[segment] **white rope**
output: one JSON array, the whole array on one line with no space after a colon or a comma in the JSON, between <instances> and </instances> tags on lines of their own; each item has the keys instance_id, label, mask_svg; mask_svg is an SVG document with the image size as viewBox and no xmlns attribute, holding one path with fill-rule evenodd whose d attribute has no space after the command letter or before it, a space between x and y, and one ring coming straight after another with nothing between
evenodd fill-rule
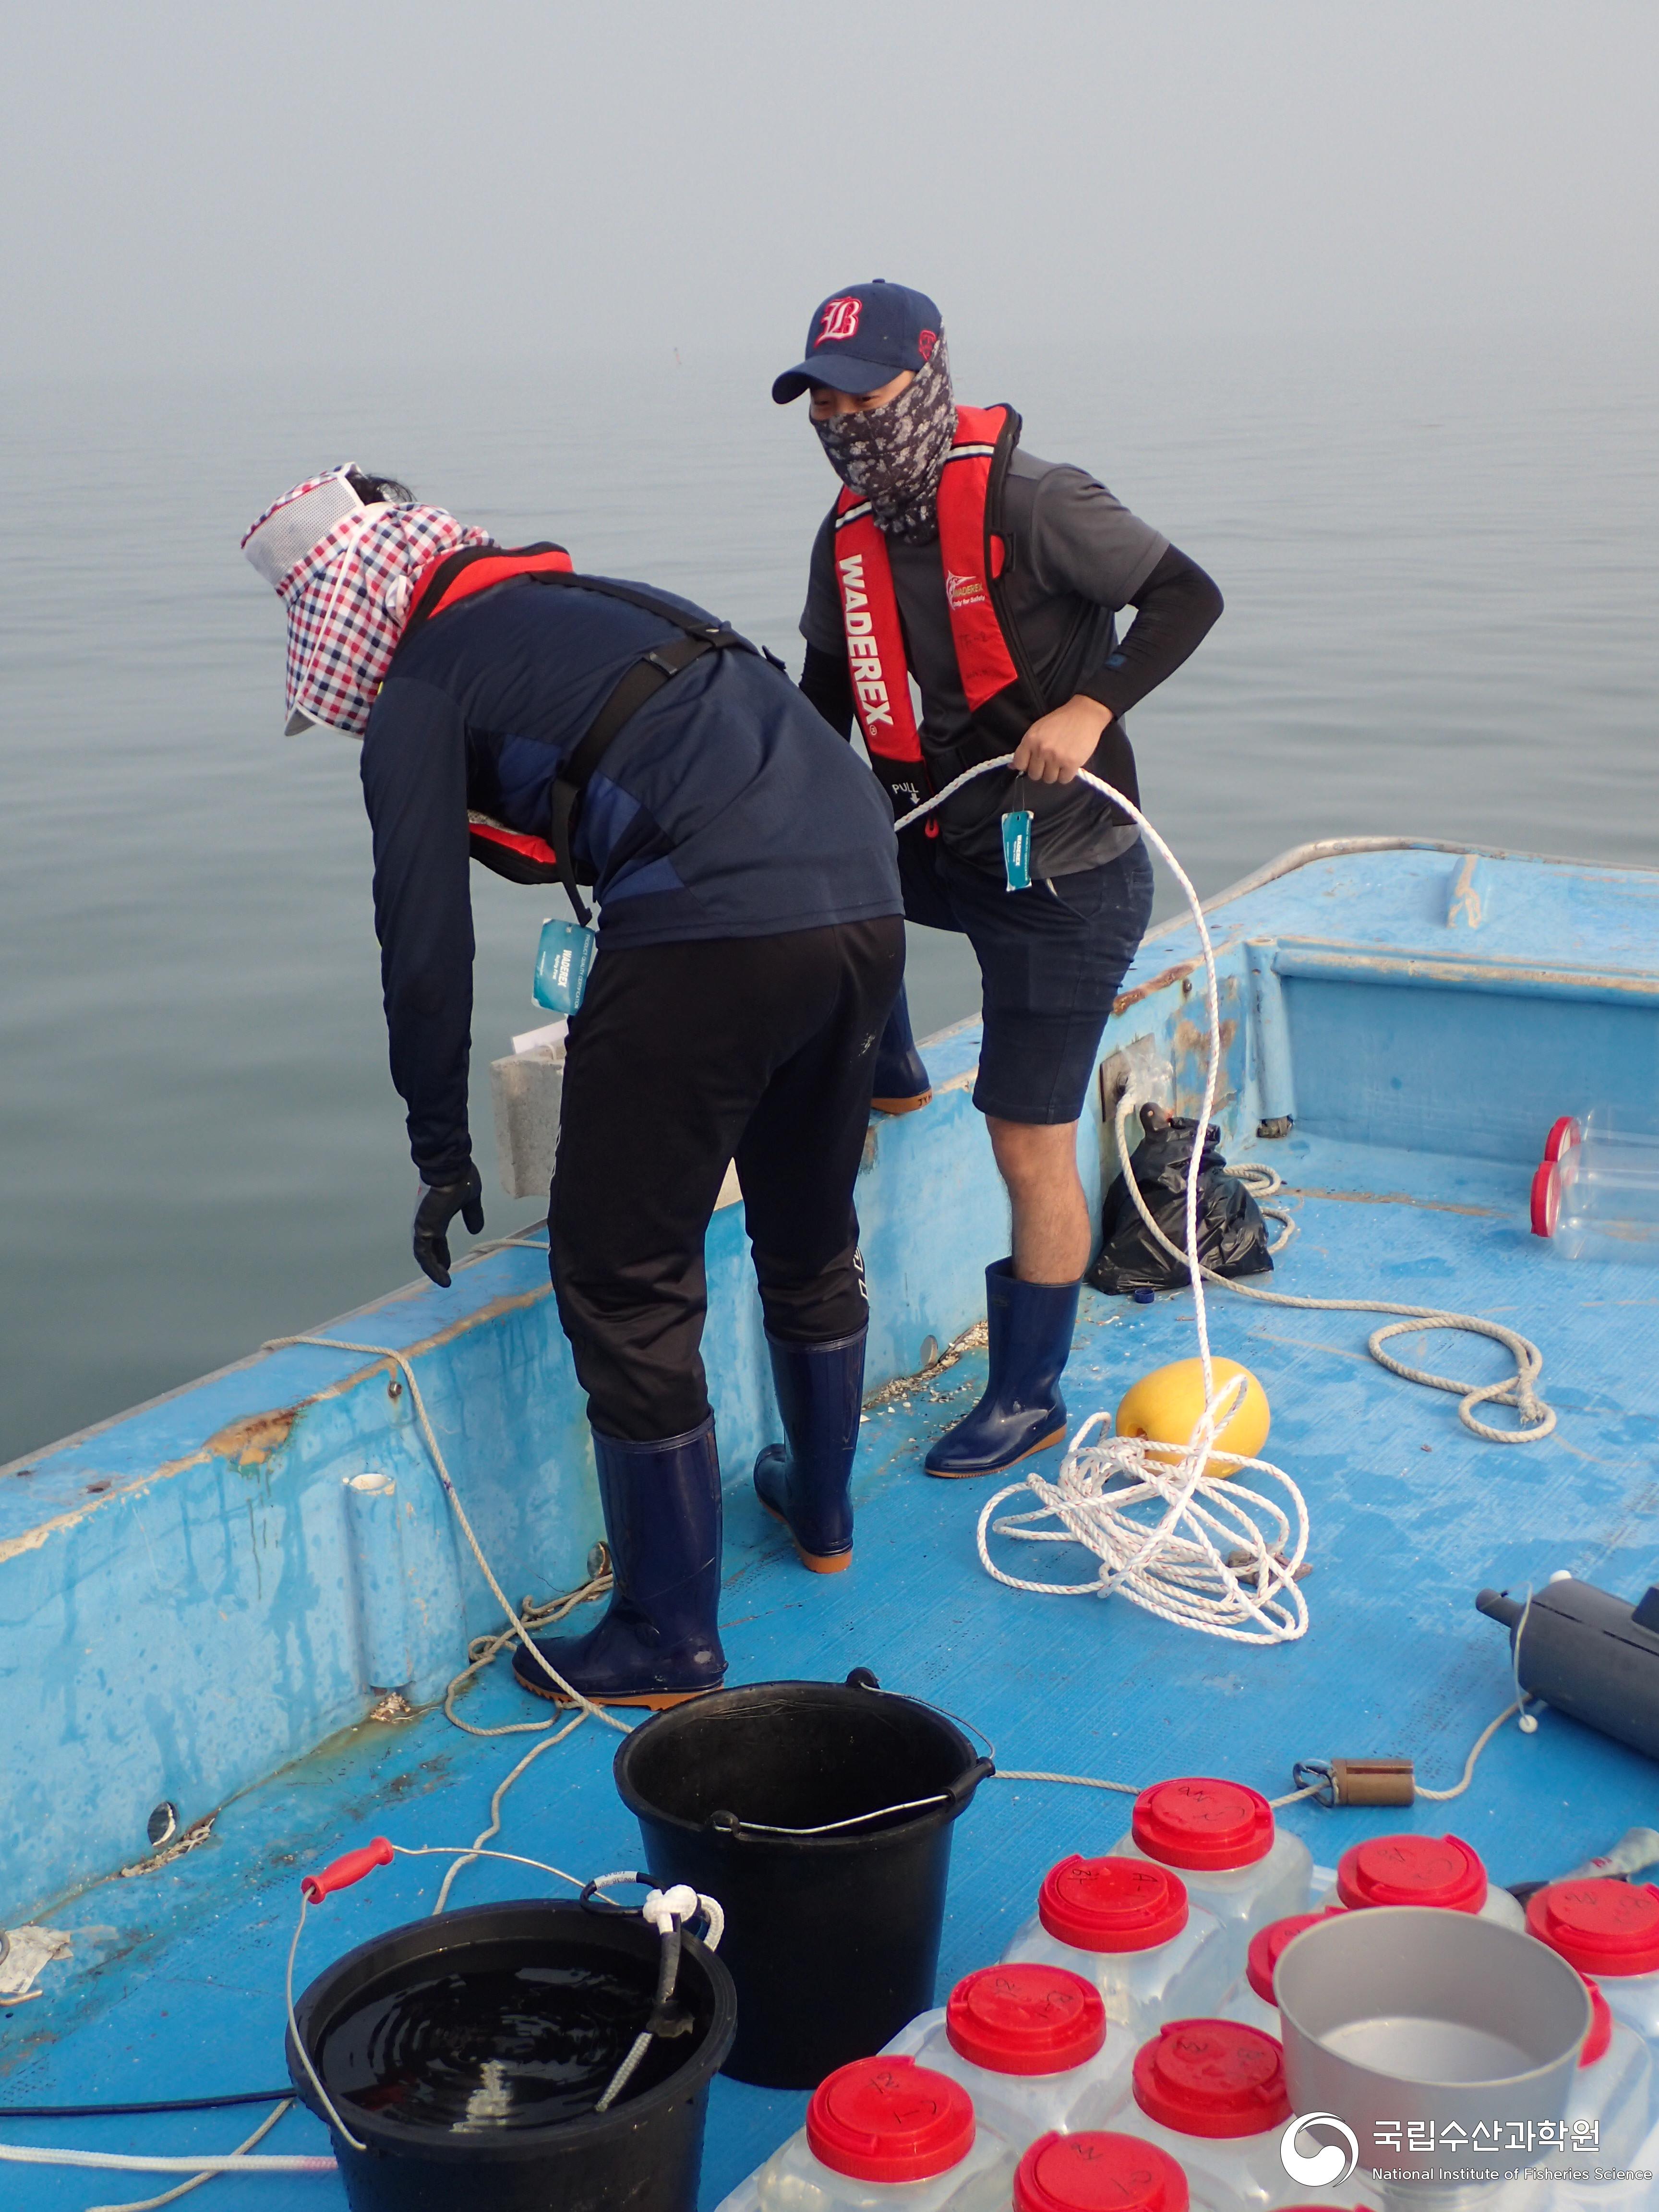
<instances>
[{"instance_id":1,"label":"white rope","mask_svg":"<svg viewBox=\"0 0 1659 2212\"><path fill-rule=\"evenodd\" d=\"M140 2200L128 2200L120 2203L89 2207L88 2212L158 2212L218 2177L210 2171L198 2170L191 2179L160 2194ZM252 2134L237 2146L230 2155L240 2159L258 2144L293 2107L294 2100L290 2097L282 2100Z\"/></svg>"},{"instance_id":2,"label":"white rope","mask_svg":"<svg viewBox=\"0 0 1659 2212\"><path fill-rule=\"evenodd\" d=\"M404 1378L437 1474L468 1545L490 1589L521 1644L565 1699L618 1733L629 1734L629 1728L576 1689L562 1676L534 1642L520 1615L508 1601L481 1547L448 1470L422 1398L412 1364L400 1349L309 1334L297 1334L269 1340L261 1348L267 1351L295 1346L316 1346L391 1360Z\"/></svg>"},{"instance_id":3,"label":"white rope","mask_svg":"<svg viewBox=\"0 0 1659 2212\"><path fill-rule=\"evenodd\" d=\"M168 2157L0 2144L0 2161L25 2165L71 2166L118 2172L211 2175L219 2174L326 2174L337 2172L337 2162L332 2157L313 2155L240 2155Z\"/></svg>"},{"instance_id":4,"label":"white rope","mask_svg":"<svg viewBox=\"0 0 1659 2212\"><path fill-rule=\"evenodd\" d=\"M985 1570L1006 1586L1045 1594L1120 1594L1160 1619L1230 1640L1258 1644L1295 1641L1306 1632L1309 1614L1294 1577L1305 1555L1308 1534L1305 1504L1291 1479L1269 1462L1223 1453L1213 1455L1266 1475L1282 1486L1290 1501L1289 1513L1259 1492L1207 1474L1215 1435L1237 1404L1245 1382L1236 1376L1217 1393L1212 1366L1197 1231L1201 1146L1194 1145L1188 1167L1185 1210L1187 1254L1203 1385L1203 1409L1187 1443L1171 1460L1154 1457L1143 1440L1112 1437L1091 1445L1089 1433L1109 1416L1094 1414L1072 1438L1053 1484L1036 1473L996 1493L980 1516L976 1540ZM987 1540L992 1516L1002 1501L1024 1489L1037 1500L1039 1510L997 1522L991 1532L1025 1542L1079 1542L1101 1559L1097 1577L1083 1585L1037 1583L1010 1575L993 1562ZM1194 918L1203 956L1209 1036L1200 1128L1208 1125L1219 1076L1220 1011L1214 950L1197 893L1170 846L1138 806L1089 770L1078 777L1133 817L1175 876ZM971 768L895 824L902 831L976 777L1010 765L1011 753ZM1032 1522L1058 1520L1058 1529L1037 1530ZM1244 1508L1258 1508L1269 1533Z\"/></svg>"},{"instance_id":5,"label":"white rope","mask_svg":"<svg viewBox=\"0 0 1659 2212\"><path fill-rule=\"evenodd\" d=\"M1368 1340L1368 1352L1383 1368L1407 1381L1459 1395L1459 1418L1476 1435L1499 1444L1514 1445L1540 1440L1554 1430L1557 1414L1533 1389L1544 1362L1538 1346L1516 1330L1481 1317L1445 1310L1376 1301L1307 1297L1265 1290L1204 1269L1204 1278L1238 1296L1297 1310L1385 1313L1409 1317L1377 1328ZM1384 1340L1395 1335L1423 1334L1433 1328L1482 1335L1503 1345L1514 1358L1516 1370L1510 1377L1489 1385L1476 1385L1407 1365L1382 1349ZM1115 1129L1126 1187L1145 1225L1169 1255L1184 1262L1187 1256L1168 1238L1149 1209L1136 1179L1124 1137L1133 1105L1127 1093L1116 1109ZM1524 1425L1516 1430L1500 1429L1477 1418L1472 1408L1485 1402L1513 1405ZM1261 1164L1249 1164L1241 1170L1228 1170L1259 1194L1263 1174L1271 1177L1267 1191L1284 1187L1276 1171ZM1266 1209L1282 1220L1290 1218L1279 1208ZM1283 1237L1269 1249L1279 1251L1288 1239Z\"/></svg>"},{"instance_id":6,"label":"white rope","mask_svg":"<svg viewBox=\"0 0 1659 2212\"><path fill-rule=\"evenodd\" d=\"M1073 1437L1054 1482L1035 1473L994 1494L981 1514L976 1534L980 1558L988 1572L1007 1586L1038 1594L1121 1595L1158 1618L1235 1642L1265 1645L1299 1639L1308 1630L1308 1612L1296 1577L1305 1559L1309 1533L1305 1503L1293 1480L1269 1462L1212 1450L1213 1437L1245 1382L1237 1376L1222 1389L1176 1458L1159 1457L1176 1449L1137 1437L1109 1437L1091 1445L1089 1433L1110 1416L1094 1413ZM990 1557L987 1531L1018 1541L1080 1544L1102 1562L1094 1579L1082 1583L1035 1581L1006 1573ZM1239 1480L1237 1470L1248 1468L1278 1481L1289 1498L1289 1510ZM1001 1503L1024 1491L1039 1501L1036 1511L992 1519ZM1221 1480L1203 1472L1209 1459L1231 1464L1237 1472ZM1031 1526L1052 1519L1058 1528Z\"/></svg>"}]
</instances>

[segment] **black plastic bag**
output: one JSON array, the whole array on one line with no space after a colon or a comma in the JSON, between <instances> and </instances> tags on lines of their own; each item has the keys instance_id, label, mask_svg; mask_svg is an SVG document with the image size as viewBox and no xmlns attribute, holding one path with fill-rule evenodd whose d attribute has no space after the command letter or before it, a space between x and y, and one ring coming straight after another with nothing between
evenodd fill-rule
<instances>
[{"instance_id":1,"label":"black plastic bag","mask_svg":"<svg viewBox=\"0 0 1659 2212\"><path fill-rule=\"evenodd\" d=\"M1267 1227L1257 1202L1243 1183L1226 1174L1214 1125L1206 1128L1200 1161L1198 1206L1199 1258L1203 1266L1223 1277L1240 1277L1272 1272ZM1086 1279L1097 1289L1112 1293L1185 1288L1190 1279L1184 1259L1174 1258L1158 1244L1139 1213L1121 1174L1108 1189L1103 1206L1103 1247ZM1196 1121L1170 1117L1152 1104L1139 1113L1145 1137L1131 1162L1136 1182L1151 1214L1173 1245L1184 1252L1186 1190Z\"/></svg>"}]
</instances>

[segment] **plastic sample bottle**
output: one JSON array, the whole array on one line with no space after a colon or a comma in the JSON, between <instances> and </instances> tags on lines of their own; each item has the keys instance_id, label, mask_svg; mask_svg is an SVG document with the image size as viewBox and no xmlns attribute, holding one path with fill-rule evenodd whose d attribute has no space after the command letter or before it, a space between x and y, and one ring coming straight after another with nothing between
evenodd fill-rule
<instances>
[{"instance_id":1,"label":"plastic sample bottle","mask_svg":"<svg viewBox=\"0 0 1659 2212\"><path fill-rule=\"evenodd\" d=\"M1590 2181L1574 2189L1568 2177L1597 2169L1624 2171L1647 2162L1638 2155L1648 2130L1652 2094L1653 2057L1646 2043L1631 2027L1613 2019L1608 2002L1594 1980L1585 1978L1592 1996L1593 2016L1565 2112L1563 2145L1539 2162L1543 2172L1552 2176L1550 2206L1598 2206L1609 2199L1608 2186Z\"/></svg>"},{"instance_id":2,"label":"plastic sample bottle","mask_svg":"<svg viewBox=\"0 0 1659 2212\"><path fill-rule=\"evenodd\" d=\"M1248 1948L1244 1980L1231 2002L1224 2008L1224 2017L1253 2027L1277 2039L1280 2033L1279 2014L1273 1989L1273 1977L1280 1954L1296 1936L1329 1916L1334 1907L1291 1916L1271 1923L1251 1937Z\"/></svg>"},{"instance_id":3,"label":"plastic sample bottle","mask_svg":"<svg viewBox=\"0 0 1659 2212\"><path fill-rule=\"evenodd\" d=\"M1112 1846L1112 1855L1141 1857L1178 1870L1194 1906L1203 1905L1221 1922L1229 1964L1228 1986L1243 1973L1249 1938L1268 1923L1309 1908L1312 1861L1301 1839L1277 1830L1271 1808L1260 1793L1233 1782L1206 1778L1182 1778L1153 1784L1136 1798L1130 1832Z\"/></svg>"},{"instance_id":4,"label":"plastic sample bottle","mask_svg":"<svg viewBox=\"0 0 1659 2212\"><path fill-rule=\"evenodd\" d=\"M805 2127L787 2140L759 2170L753 2185L757 2212L1007 2212L1017 2161L1011 2148L991 2127L977 2124L971 2100L960 2084L901 2057L854 2060L828 2075L811 2095Z\"/></svg>"},{"instance_id":5,"label":"plastic sample bottle","mask_svg":"<svg viewBox=\"0 0 1659 2212\"><path fill-rule=\"evenodd\" d=\"M1651 2045L1659 2041L1659 1888L1607 1878L1592 1878L1553 1884L1536 1893L1526 1906L1528 1930L1561 1954L1598 1985L1614 2020L1632 2028Z\"/></svg>"},{"instance_id":6,"label":"plastic sample bottle","mask_svg":"<svg viewBox=\"0 0 1659 2212\"><path fill-rule=\"evenodd\" d=\"M1125 2028L1137 2047L1167 2018L1202 2016L1219 2008L1233 1977L1219 1922L1206 1907L1192 1905L1185 1883L1170 1869L1143 1857L1083 1857L1073 1855L1050 1869L1041 1885L1036 1913L1020 1928L1003 1954L1006 1961L1062 1966L1091 1981L1103 2000L1108 2021Z\"/></svg>"},{"instance_id":7,"label":"plastic sample bottle","mask_svg":"<svg viewBox=\"0 0 1659 2212\"><path fill-rule=\"evenodd\" d=\"M1098 2128L1125 2100L1137 2041L1124 2027L1109 2025L1100 1994L1092 1983L1064 1968L1038 1964L1006 1963L974 1972L957 1984L945 2007L919 2016L886 2049L961 2083L978 2115L1020 2153L1045 2133Z\"/></svg>"},{"instance_id":8,"label":"plastic sample bottle","mask_svg":"<svg viewBox=\"0 0 1659 2212\"><path fill-rule=\"evenodd\" d=\"M1436 1837L1404 1833L1375 1838L1352 1847L1340 1859L1335 1883L1320 1901L1322 1907L1413 1906L1461 1911L1522 1931L1526 1925L1524 1909L1507 1891L1490 1886L1483 1863L1472 1846L1454 1836Z\"/></svg>"},{"instance_id":9,"label":"plastic sample bottle","mask_svg":"<svg viewBox=\"0 0 1659 2212\"><path fill-rule=\"evenodd\" d=\"M1554 1249L1566 1258L1659 1263L1659 1132L1620 1126L1606 1112L1599 1110L1588 1116L1580 1140L1572 1141L1570 1125L1558 1124L1533 1182L1530 1221L1534 1233L1551 1240Z\"/></svg>"},{"instance_id":10,"label":"plastic sample bottle","mask_svg":"<svg viewBox=\"0 0 1659 2212\"><path fill-rule=\"evenodd\" d=\"M1177 2160L1145 2140L1116 2132L1092 2131L1069 2135L1050 2134L1039 2138L1025 2154L1018 2169L1013 2192L1013 2212L1231 2212L1231 2207L1201 2186L1194 2190Z\"/></svg>"},{"instance_id":11,"label":"plastic sample bottle","mask_svg":"<svg viewBox=\"0 0 1659 2212\"><path fill-rule=\"evenodd\" d=\"M1314 2192L1289 2183L1280 2155L1280 2139L1291 2112L1279 2040L1239 2022L1217 2019L1166 2023L1137 2053L1133 2068L1133 2103L1116 2117L1118 2127L1162 2148L1182 2166L1194 2188L1206 2187L1226 2203L1259 2212L1285 2203L1314 2201Z\"/></svg>"}]
</instances>

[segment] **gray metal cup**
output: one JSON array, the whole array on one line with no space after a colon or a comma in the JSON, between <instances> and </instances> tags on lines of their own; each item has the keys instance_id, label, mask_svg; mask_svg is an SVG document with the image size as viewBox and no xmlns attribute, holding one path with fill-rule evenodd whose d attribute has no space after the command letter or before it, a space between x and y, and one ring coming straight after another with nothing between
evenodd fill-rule
<instances>
[{"instance_id":1,"label":"gray metal cup","mask_svg":"<svg viewBox=\"0 0 1659 2212\"><path fill-rule=\"evenodd\" d=\"M1362 2166L1391 2172L1412 2194L1443 2190L1448 2172L1483 2168L1503 2173L1533 2165L1546 2151L1525 2124L1561 2120L1592 2014L1589 1991L1576 1968L1531 1936L1460 1911L1412 1907L1355 1909L1311 1925L1285 1948L1274 1972L1287 2080L1294 2112L1333 2114L1354 2131ZM1411 2123L1419 2125L1419 2145L1409 2145Z\"/></svg>"}]
</instances>

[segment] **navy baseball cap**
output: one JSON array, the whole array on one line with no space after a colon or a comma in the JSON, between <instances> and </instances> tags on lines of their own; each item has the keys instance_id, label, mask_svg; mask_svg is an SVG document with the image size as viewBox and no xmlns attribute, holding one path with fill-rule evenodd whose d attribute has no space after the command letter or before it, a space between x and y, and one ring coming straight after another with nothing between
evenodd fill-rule
<instances>
[{"instance_id":1,"label":"navy baseball cap","mask_svg":"<svg viewBox=\"0 0 1659 2212\"><path fill-rule=\"evenodd\" d=\"M903 371L921 372L931 357L939 336L941 319L936 304L924 294L882 280L846 289L823 301L813 314L808 334L805 361L776 378L771 392L775 404L788 404L814 384L861 397L885 384Z\"/></svg>"}]
</instances>

